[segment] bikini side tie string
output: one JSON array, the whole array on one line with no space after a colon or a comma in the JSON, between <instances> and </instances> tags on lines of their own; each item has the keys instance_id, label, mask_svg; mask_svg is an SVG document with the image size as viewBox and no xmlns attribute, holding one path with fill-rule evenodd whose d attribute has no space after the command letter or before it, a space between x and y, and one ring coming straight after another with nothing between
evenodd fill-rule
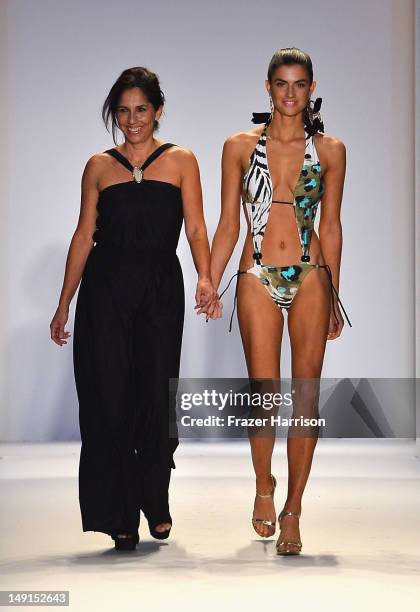
<instances>
[{"instance_id":1,"label":"bikini side tie string","mask_svg":"<svg viewBox=\"0 0 420 612\"><path fill-rule=\"evenodd\" d=\"M246 270L241 271L239 269L230 279L227 285L224 290L223 290L219 296L219 300L228 289L232 281L235 277L236 275L237 279L235 289L234 299L234 303L230 319L229 330L229 332L231 332L234 313L235 312L237 297L238 281L240 273L241 274L246 273Z\"/></svg>"},{"instance_id":2,"label":"bikini side tie string","mask_svg":"<svg viewBox=\"0 0 420 612\"><path fill-rule=\"evenodd\" d=\"M336 296L345 316L348 323L350 327L353 327L351 323L344 307L341 301L338 293L333 284L331 270L328 264L323 265L318 266L323 267L326 271L328 275L330 282L333 312L336 320L338 323L338 319L334 303L334 292ZM220 300L224 294L229 288L233 279L237 277L235 289L233 309L231 314L229 328L230 333L232 329L233 318L236 307L237 297L238 283L239 275L247 272L244 270L242 271L238 270L229 280L227 285L223 291L218 295Z\"/></svg>"},{"instance_id":3,"label":"bikini side tie string","mask_svg":"<svg viewBox=\"0 0 420 612\"><path fill-rule=\"evenodd\" d=\"M352 327L351 323L346 312L344 307L339 297L338 293L333 284L331 270L328 264L319 267L323 267L326 270L329 277L331 289L332 303L334 316L337 322L338 322L338 318L336 312L334 304L334 291L345 316L350 327Z\"/></svg>"}]
</instances>

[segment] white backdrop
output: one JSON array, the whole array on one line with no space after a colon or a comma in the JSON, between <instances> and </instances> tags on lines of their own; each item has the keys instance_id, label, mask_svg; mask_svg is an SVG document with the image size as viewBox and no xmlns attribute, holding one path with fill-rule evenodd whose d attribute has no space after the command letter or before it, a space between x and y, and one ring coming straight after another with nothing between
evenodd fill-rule
<instances>
[{"instance_id":1,"label":"white backdrop","mask_svg":"<svg viewBox=\"0 0 420 612\"><path fill-rule=\"evenodd\" d=\"M2 65L6 145L2 155L3 211L8 240L1 243L8 271L2 265L4 351L2 361L9 383L4 387L1 432L2 440L49 440L78 439L77 402L73 378L71 342L61 349L49 340L49 323L57 304L68 246L79 213L81 173L89 156L115 145L101 122L100 110L110 87L124 68L143 64L158 73L167 101L160 137L193 149L200 163L209 237L213 236L219 215L220 159L223 142L230 133L251 128L251 112L269 110L264 81L269 60L277 48L297 45L312 56L326 133L339 137L347 146L348 165L342 212L344 240L340 285L340 294L354 328L345 327L340 339L328 343L323 373L324 377L409 377L414 375L413 102L413 0L302 0L298 3L239 0L227 2L119 0L118 4L96 0L13 0L3 4L6 55ZM183 231L178 252L184 272L187 305L181 369L182 377L247 376L236 318L232 333L228 334L228 321L233 300L234 286L225 298L225 319L207 324L194 313L195 270ZM245 225L243 217L242 235L221 286L237 269ZM290 354L287 334L283 342L282 375L290 375ZM68 329L73 330L74 297Z\"/></svg>"}]
</instances>

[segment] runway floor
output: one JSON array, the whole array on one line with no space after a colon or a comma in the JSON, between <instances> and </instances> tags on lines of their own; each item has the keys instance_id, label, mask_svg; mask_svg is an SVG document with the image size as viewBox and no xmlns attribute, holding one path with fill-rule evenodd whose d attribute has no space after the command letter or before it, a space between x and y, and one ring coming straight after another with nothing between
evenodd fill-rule
<instances>
[{"instance_id":1,"label":"runway floor","mask_svg":"<svg viewBox=\"0 0 420 612\"><path fill-rule=\"evenodd\" d=\"M2 492L0 576L2 590L69 590L71 610L130 611L158 611L173 608L189 611L236 610L242 612L278 609L293 611L373 611L418 610L420 597L420 460L416 455L415 442L410 440L319 440L308 485L303 500L301 521L302 555L294 557L276 557L274 546L277 536L269 540L260 540L250 525L254 496L254 481L247 442L213 443L182 443L175 455L176 466L171 483L171 508L174 524L169 541L160 542L150 538L145 521L140 528L140 542L135 552L116 552L109 536L92 532L82 533L78 500L77 476L80 444L76 443L0 444L0 475ZM284 502L287 469L285 440L278 440L274 456L273 473L277 476L276 509L280 510Z\"/></svg>"}]
</instances>

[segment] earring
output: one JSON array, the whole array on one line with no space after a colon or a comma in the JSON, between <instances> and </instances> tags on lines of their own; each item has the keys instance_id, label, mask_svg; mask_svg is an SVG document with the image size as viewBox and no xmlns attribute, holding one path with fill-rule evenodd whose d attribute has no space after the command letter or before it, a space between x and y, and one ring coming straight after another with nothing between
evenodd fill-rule
<instances>
[{"instance_id":1,"label":"earring","mask_svg":"<svg viewBox=\"0 0 420 612\"><path fill-rule=\"evenodd\" d=\"M274 106L273 101L271 96L269 96L270 106L271 115L273 115L274 111Z\"/></svg>"}]
</instances>

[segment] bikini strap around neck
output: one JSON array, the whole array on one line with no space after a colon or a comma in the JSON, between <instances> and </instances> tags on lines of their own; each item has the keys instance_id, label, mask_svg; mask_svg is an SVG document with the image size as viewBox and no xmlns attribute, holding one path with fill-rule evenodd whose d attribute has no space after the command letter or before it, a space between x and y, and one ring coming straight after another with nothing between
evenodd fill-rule
<instances>
[{"instance_id":1,"label":"bikini strap around neck","mask_svg":"<svg viewBox=\"0 0 420 612\"><path fill-rule=\"evenodd\" d=\"M269 123L266 123L260 135L260 138L265 138L266 141L267 139L267 129L269 125Z\"/></svg>"},{"instance_id":2,"label":"bikini strap around neck","mask_svg":"<svg viewBox=\"0 0 420 612\"><path fill-rule=\"evenodd\" d=\"M312 155L314 165L315 164L320 162L319 158L315 144L313 135L312 134L311 139Z\"/></svg>"}]
</instances>

